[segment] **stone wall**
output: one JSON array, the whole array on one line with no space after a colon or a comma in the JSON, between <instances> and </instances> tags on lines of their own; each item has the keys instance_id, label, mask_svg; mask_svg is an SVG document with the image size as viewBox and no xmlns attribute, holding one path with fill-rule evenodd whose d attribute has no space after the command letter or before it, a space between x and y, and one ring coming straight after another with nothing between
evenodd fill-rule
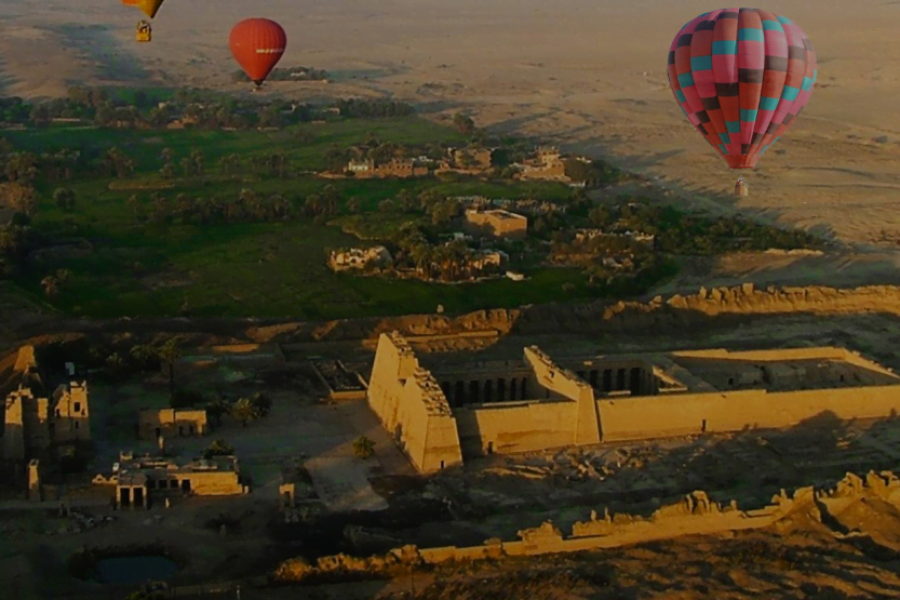
<instances>
[{"instance_id":1,"label":"stone wall","mask_svg":"<svg viewBox=\"0 0 900 600\"><path fill-rule=\"evenodd\" d=\"M879 500L900 511L900 481L892 472L870 473L864 479L850 473L833 488L819 489L805 487L788 494L784 491L773 497L770 504L756 509L741 510L735 500L725 505L712 501L704 491L693 492L677 503L661 507L648 517L621 514L611 515L605 510L602 519L594 510L589 520L575 523L568 537L549 520L538 527L519 531L516 541L488 540L482 546L462 547L451 546L419 549L413 545L392 550L385 555L363 558L341 555L322 557L313 565L302 559L292 559L281 564L274 573L275 581L302 581L307 578L331 574L344 575L348 573L367 574L374 577L431 564L501 558L508 556L530 556L611 548L690 535L706 535L768 527L798 512L819 522L823 521L823 512L831 516L838 514L855 502Z\"/></svg>"},{"instance_id":2,"label":"stone wall","mask_svg":"<svg viewBox=\"0 0 900 600\"><path fill-rule=\"evenodd\" d=\"M521 366L512 366L517 377L530 391L524 400L457 405L452 409L436 378L420 366L410 346L397 332L380 336L369 392L369 404L419 471L428 472L462 462L463 456L538 451L563 447L735 431L793 427L822 416L844 420L885 418L900 413L900 376L856 354L840 348L810 348L737 352L714 350L674 352L661 359L685 385L657 395L648 362L633 360L586 359L569 361L607 393L595 399L595 389L575 373L560 366L534 345L523 350L528 376L523 378ZM748 373L736 368L734 377L752 389L711 388L702 382L702 369L717 368L730 361L747 367ZM784 361L806 361L811 364L817 389L799 389L810 383L805 366L800 375L784 367ZM767 378L780 378L789 391L769 390L761 379L760 368L767 369ZM831 363L840 366L838 377L860 376L860 385L840 381L829 371ZM495 381L497 374L485 364L472 371L473 383L488 372ZM443 373L445 389L457 388L456 373ZM695 361L700 376L678 366L678 361ZM631 389L649 389L651 395L630 395Z\"/></svg>"},{"instance_id":3,"label":"stone wall","mask_svg":"<svg viewBox=\"0 0 900 600\"><path fill-rule=\"evenodd\" d=\"M369 405L383 425L420 472L429 472L462 463L462 456L456 422L446 398L438 383L429 372L421 368L408 343L401 336L393 334L382 334L379 340L368 392Z\"/></svg>"},{"instance_id":4,"label":"stone wall","mask_svg":"<svg viewBox=\"0 0 900 600\"><path fill-rule=\"evenodd\" d=\"M900 413L900 386L881 386L775 392L763 390L744 390L697 393L683 393L620 399L602 399L597 402L604 442L631 441L707 433L717 433L739 431L749 428L778 428L796 426L804 421L828 414L843 420L881 418Z\"/></svg>"},{"instance_id":5,"label":"stone wall","mask_svg":"<svg viewBox=\"0 0 900 600\"><path fill-rule=\"evenodd\" d=\"M548 401L535 400L471 406L455 409L455 415L464 456L477 456L494 452L501 453L527 452L572 445L575 441L575 433L578 420L578 405L570 400Z\"/></svg>"}]
</instances>

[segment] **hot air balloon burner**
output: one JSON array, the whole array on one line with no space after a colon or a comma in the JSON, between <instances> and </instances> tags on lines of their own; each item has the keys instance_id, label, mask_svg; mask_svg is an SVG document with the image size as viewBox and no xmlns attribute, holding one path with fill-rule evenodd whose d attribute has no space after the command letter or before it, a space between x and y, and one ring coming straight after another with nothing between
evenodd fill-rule
<instances>
[{"instance_id":1,"label":"hot air balloon burner","mask_svg":"<svg viewBox=\"0 0 900 600\"><path fill-rule=\"evenodd\" d=\"M735 197L745 197L749 196L749 188L744 179L742 175L738 179L735 185L734 192Z\"/></svg>"}]
</instances>

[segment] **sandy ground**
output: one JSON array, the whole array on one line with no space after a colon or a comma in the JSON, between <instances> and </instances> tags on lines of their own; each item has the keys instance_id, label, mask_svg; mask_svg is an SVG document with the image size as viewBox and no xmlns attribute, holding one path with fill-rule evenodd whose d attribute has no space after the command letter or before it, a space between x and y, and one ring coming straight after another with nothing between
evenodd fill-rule
<instances>
[{"instance_id":1,"label":"sandy ground","mask_svg":"<svg viewBox=\"0 0 900 600\"><path fill-rule=\"evenodd\" d=\"M665 61L669 43L681 25L712 6L706 1L614 0L599 2L559 0L550 4L533 0L459 0L451 4L434 0L387 0L374 6L349 0L324 3L269 0L262 11L255 4L231 0L168 1L154 21L155 42L139 45L131 41L132 27L140 14L111 0L21 0L0 6L0 43L6 92L30 96L59 94L67 81L155 79L238 89L228 78L234 67L227 50L227 32L236 21L247 16L269 16L283 24L291 41L281 65L307 64L334 72L334 84L274 84L269 91L308 95L354 91L387 94L434 105L434 110L471 109L480 123L501 129L552 136L569 147L614 153L630 167L664 177L670 186L691 188L712 202L725 203L734 176L680 114L666 84ZM900 86L900 47L894 42L900 4L878 0L852 2L772 0L765 6L798 22L814 42L820 61L819 84L803 117L749 178L752 194L740 207L769 211L794 224L829 227L844 239L867 243L879 237L881 230L900 231L895 203L900 201L900 114L893 109Z\"/></svg>"}]
</instances>

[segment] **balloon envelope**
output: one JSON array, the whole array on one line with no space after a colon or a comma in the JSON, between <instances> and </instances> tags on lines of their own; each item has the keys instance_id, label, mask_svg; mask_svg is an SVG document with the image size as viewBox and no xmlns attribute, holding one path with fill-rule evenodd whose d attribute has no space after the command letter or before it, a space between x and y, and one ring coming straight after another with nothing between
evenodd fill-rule
<instances>
[{"instance_id":1,"label":"balloon envelope","mask_svg":"<svg viewBox=\"0 0 900 600\"><path fill-rule=\"evenodd\" d=\"M809 100L817 75L817 59L812 45L803 31L789 19L763 10L731 7L706 13L692 20L678 32L671 44L668 59L669 84L680 106L692 124L725 159L731 168L753 168L765 151L788 130Z\"/></svg>"},{"instance_id":2,"label":"balloon envelope","mask_svg":"<svg viewBox=\"0 0 900 600\"><path fill-rule=\"evenodd\" d=\"M151 19L155 17L164 0L137 0L136 4L140 9L143 12Z\"/></svg>"},{"instance_id":3,"label":"balloon envelope","mask_svg":"<svg viewBox=\"0 0 900 600\"><path fill-rule=\"evenodd\" d=\"M278 62L283 54L287 43L285 32L279 24L271 20L262 18L250 18L240 22L233 27L229 36L229 46L235 59L250 79L259 85L265 79Z\"/></svg>"}]
</instances>

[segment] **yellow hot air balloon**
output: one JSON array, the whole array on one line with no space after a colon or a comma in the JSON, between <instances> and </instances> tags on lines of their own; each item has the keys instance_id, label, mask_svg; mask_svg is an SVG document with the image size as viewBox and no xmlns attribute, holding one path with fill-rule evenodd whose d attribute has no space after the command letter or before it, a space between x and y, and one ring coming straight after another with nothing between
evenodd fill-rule
<instances>
[{"instance_id":1,"label":"yellow hot air balloon","mask_svg":"<svg viewBox=\"0 0 900 600\"><path fill-rule=\"evenodd\" d=\"M144 12L150 19L154 18L162 4L163 4L164 0L138 0L137 5L143 13Z\"/></svg>"}]
</instances>

